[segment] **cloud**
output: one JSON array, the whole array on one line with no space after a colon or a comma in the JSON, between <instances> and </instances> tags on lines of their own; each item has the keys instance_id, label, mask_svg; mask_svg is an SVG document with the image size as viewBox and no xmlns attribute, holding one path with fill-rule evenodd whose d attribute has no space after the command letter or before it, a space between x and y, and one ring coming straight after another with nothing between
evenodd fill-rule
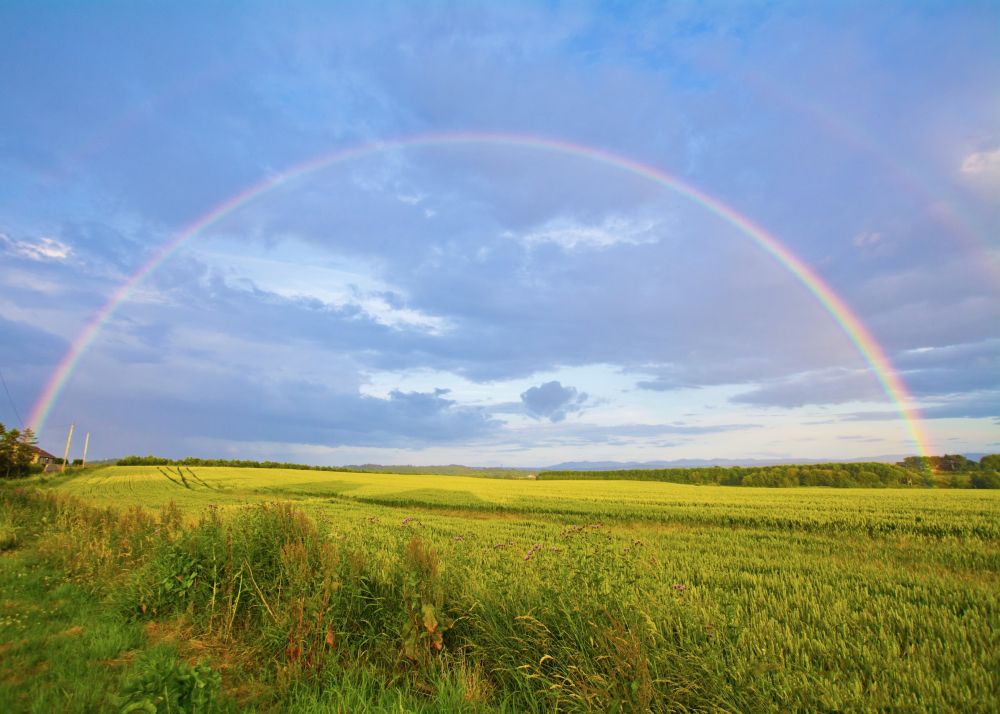
<instances>
[{"instance_id":1,"label":"cloud","mask_svg":"<svg viewBox=\"0 0 1000 714\"><path fill-rule=\"evenodd\" d=\"M944 419L965 418L976 419L987 418L992 419L995 423L1000 424L1000 390L984 391L963 394L948 398L924 408L920 413L925 419Z\"/></svg>"},{"instance_id":2,"label":"cloud","mask_svg":"<svg viewBox=\"0 0 1000 714\"><path fill-rule=\"evenodd\" d=\"M60 236L63 241L72 246L74 252L89 260L91 272L106 271L130 271L135 269L137 262L144 258L149 243L156 244L166 240L168 236L159 231L152 230L148 227L138 230L133 226L117 226L116 221L100 220L68 220L60 227Z\"/></svg>"},{"instance_id":3,"label":"cloud","mask_svg":"<svg viewBox=\"0 0 1000 714\"><path fill-rule=\"evenodd\" d=\"M884 401L887 397L872 373L867 370L834 369L796 375L767 382L749 391L737 394L730 398L731 402L760 406L794 408L822 404L836 404L857 401Z\"/></svg>"},{"instance_id":4,"label":"cloud","mask_svg":"<svg viewBox=\"0 0 1000 714\"><path fill-rule=\"evenodd\" d=\"M766 382L788 378L790 371L796 374L793 359L787 362L760 351L760 344L750 343L741 352L720 345L716 351L705 350L689 355L687 360L658 365L648 365L626 368L625 372L649 375L651 379L638 380L636 388L650 391L663 392L714 386ZM826 339L821 335L816 336L815 343L825 343L829 336L827 332ZM811 361L814 365L821 360L814 357ZM722 354L730 355L728 359L721 359ZM721 344L723 338L717 338Z\"/></svg>"},{"instance_id":5,"label":"cloud","mask_svg":"<svg viewBox=\"0 0 1000 714\"><path fill-rule=\"evenodd\" d=\"M997 149L974 152L966 156L962 163L961 168L962 173L974 175L990 174L1000 172L1000 148Z\"/></svg>"},{"instance_id":6,"label":"cloud","mask_svg":"<svg viewBox=\"0 0 1000 714\"><path fill-rule=\"evenodd\" d=\"M599 224L585 224L574 219L560 218L549 222L544 225L519 234L508 232L504 236L530 244L545 243L552 243L566 250L585 248L599 249L621 244L637 244L654 242L660 238L657 231L658 226L652 221L628 219L622 216L606 216Z\"/></svg>"},{"instance_id":7,"label":"cloud","mask_svg":"<svg viewBox=\"0 0 1000 714\"><path fill-rule=\"evenodd\" d=\"M547 419L552 422L559 422L564 420L568 414L581 411L588 399L588 395L571 386L563 387L559 381L553 380L531 388L521 394L521 400L528 415L536 419Z\"/></svg>"},{"instance_id":8,"label":"cloud","mask_svg":"<svg viewBox=\"0 0 1000 714\"><path fill-rule=\"evenodd\" d=\"M239 373L206 365L192 365L181 371L174 365L138 364L133 364L114 390L91 389L90 380L70 391L59 407L70 413L86 413L92 431L108 434L124 429L143 439L159 452L172 450L171 443L194 438L241 441L268 441L329 446L412 447L447 444L466 444L490 437L503 425L482 408L462 405L448 398L445 390L423 392L395 390L383 399L336 386L336 375L332 376L333 385L317 380L274 374ZM115 425L114 415L124 410L136 410L136 417L128 425ZM166 433L173 435L169 443L161 436Z\"/></svg>"},{"instance_id":9,"label":"cloud","mask_svg":"<svg viewBox=\"0 0 1000 714\"><path fill-rule=\"evenodd\" d=\"M991 419L1000 425L1000 390L984 390L940 398L921 408L919 412L921 418L930 420L943 419ZM845 415L845 419L856 421L877 421L899 419L899 413L891 411L865 411Z\"/></svg>"},{"instance_id":10,"label":"cloud","mask_svg":"<svg viewBox=\"0 0 1000 714\"><path fill-rule=\"evenodd\" d=\"M29 365L55 365L65 352L68 346L65 340L52 334L41 327L18 321L13 321L0 316L0 366Z\"/></svg>"},{"instance_id":11,"label":"cloud","mask_svg":"<svg viewBox=\"0 0 1000 714\"><path fill-rule=\"evenodd\" d=\"M875 231L866 231L856 234L852 240L853 245L860 249L868 249L876 247L884 241L884 236L881 232Z\"/></svg>"},{"instance_id":12,"label":"cloud","mask_svg":"<svg viewBox=\"0 0 1000 714\"><path fill-rule=\"evenodd\" d=\"M15 240L4 234L0 234L0 244L4 245L6 253L19 257L35 261L65 261L73 251L70 246L56 239L47 237L41 237L34 240Z\"/></svg>"},{"instance_id":13,"label":"cloud","mask_svg":"<svg viewBox=\"0 0 1000 714\"><path fill-rule=\"evenodd\" d=\"M909 390L917 397L933 399L963 394L972 394L985 388L1000 389L1000 337L977 341L908 350L897 356L895 362Z\"/></svg>"},{"instance_id":14,"label":"cloud","mask_svg":"<svg viewBox=\"0 0 1000 714\"><path fill-rule=\"evenodd\" d=\"M774 236L851 306L928 409L984 412L959 398L997 389L997 346L956 347L997 338L1000 306L987 252L955 241L961 232L999 235L991 181L999 162L989 84L1000 72L992 37L997 7L953 3L936 13L890 4L796 10L780 4L749 12L724 5L631 4L625 9L486 3L416 10L404 4L327 6L303 1L275 8L259 5L82 9L68 3L49 13L22 2L0 11L18 42L0 45L0 64L24 70L0 75L1 95L19 98L0 114L0 230L31 240L1 242L0 314L56 334L73 336L132 273L182 229L232 195L310 159L388 137L485 131L552 138L591 153L570 155L521 145L460 142L359 155L289 180L218 218L143 282L100 334L65 391L121 392L108 410L107 434L162 415L164 444L190 432L185 413L207 431L234 438L271 429L294 442L392 444L403 440L502 439L495 421L514 402L539 433L606 417L567 382L601 394L617 421L579 432L580 441L627 447L685 413L724 413L733 425L755 420L753 407L795 408L861 399L885 400L861 354L809 291L746 234L720 218L718 200ZM410 390L384 385L376 402L360 396L367 374L424 370L454 378ZM633 158L698 189L685 195L597 156L593 149ZM225 241L229 255L271 259L253 269L236 261L200 259L191 248ZM638 380L639 390L624 391L573 373L594 366ZM32 359L50 354L42 336L9 329L8 356L17 361L20 334ZM473 382L478 410L433 385ZM152 390L154 365L183 396ZM743 448L705 433L705 449ZM35 375L13 387L26 395L43 382ZM953 141L984 141L959 156ZM632 434L614 424L640 422Z\"/></svg>"},{"instance_id":15,"label":"cloud","mask_svg":"<svg viewBox=\"0 0 1000 714\"><path fill-rule=\"evenodd\" d=\"M1000 388L1000 339L993 338L981 341L907 350L896 356L893 367L913 398L929 402L928 414L950 414L962 401L936 405L937 400L952 399L958 395L972 395L985 388ZM854 401L884 401L888 398L870 370L837 368L803 373L766 381L750 390L731 397L731 402L763 406L793 408L809 405L836 404ZM982 409L977 405L973 412L981 416Z\"/></svg>"}]
</instances>

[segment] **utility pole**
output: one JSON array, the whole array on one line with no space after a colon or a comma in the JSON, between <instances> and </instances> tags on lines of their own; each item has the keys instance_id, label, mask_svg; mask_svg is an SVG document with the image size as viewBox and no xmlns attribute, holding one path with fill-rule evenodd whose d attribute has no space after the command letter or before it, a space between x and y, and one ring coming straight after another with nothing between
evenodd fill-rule
<instances>
[{"instance_id":1,"label":"utility pole","mask_svg":"<svg viewBox=\"0 0 1000 714\"><path fill-rule=\"evenodd\" d=\"M89 438L90 434L87 431L85 438L85 443L83 451L82 466L86 466L87 451L89 444Z\"/></svg>"},{"instance_id":2,"label":"utility pole","mask_svg":"<svg viewBox=\"0 0 1000 714\"><path fill-rule=\"evenodd\" d=\"M64 473L68 459L72 437L75 425L71 423L69 430L68 436L65 449L64 458L61 472Z\"/></svg>"}]
</instances>

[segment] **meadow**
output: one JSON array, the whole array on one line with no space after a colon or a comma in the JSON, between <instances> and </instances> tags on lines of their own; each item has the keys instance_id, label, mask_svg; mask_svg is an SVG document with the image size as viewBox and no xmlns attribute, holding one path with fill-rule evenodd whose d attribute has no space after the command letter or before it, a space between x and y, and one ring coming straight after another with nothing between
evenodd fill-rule
<instances>
[{"instance_id":1,"label":"meadow","mask_svg":"<svg viewBox=\"0 0 1000 714\"><path fill-rule=\"evenodd\" d=\"M215 467L115 466L0 486L0 580L5 598L0 623L0 697L14 711L162 710L186 704L189 710L326 711L992 711L1000 706L1000 495L990 490L794 488L775 489L628 481L502 480L445 475L352 473Z\"/></svg>"}]
</instances>

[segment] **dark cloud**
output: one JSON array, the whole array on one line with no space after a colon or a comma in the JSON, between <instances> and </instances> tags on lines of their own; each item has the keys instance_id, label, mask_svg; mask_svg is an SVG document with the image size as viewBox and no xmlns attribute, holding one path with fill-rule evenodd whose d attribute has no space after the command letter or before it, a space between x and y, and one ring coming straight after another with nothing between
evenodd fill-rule
<instances>
[{"instance_id":1,"label":"dark cloud","mask_svg":"<svg viewBox=\"0 0 1000 714\"><path fill-rule=\"evenodd\" d=\"M1000 390L984 390L935 399L919 410L919 416L924 419L992 419L1000 424ZM844 419L859 421L879 421L899 418L899 412L872 410L845 415Z\"/></svg>"},{"instance_id":2,"label":"dark cloud","mask_svg":"<svg viewBox=\"0 0 1000 714\"><path fill-rule=\"evenodd\" d=\"M347 445L415 448L445 444L466 443L493 435L501 425L482 409L461 406L446 397L446 391L418 392L392 391L385 399L330 387L320 383L277 378L271 375L238 375L205 369L185 372L181 381L162 369L148 374L159 373L162 381L157 389L144 392L139 389L94 392L78 388L68 395L62 409L87 422L89 430L104 435L104 453L115 453L115 447L106 440L126 414L133 414L128 426L131 431L153 435L166 433L175 434L178 441L208 440L316 444L332 447ZM180 453L160 439L152 438L159 452ZM128 387L144 378L133 367L133 374L125 380Z\"/></svg>"},{"instance_id":3,"label":"dark cloud","mask_svg":"<svg viewBox=\"0 0 1000 714\"><path fill-rule=\"evenodd\" d=\"M46 330L44 326L9 320L0 315L0 364L9 367L16 365L30 365L34 366L55 365L68 347L66 341Z\"/></svg>"},{"instance_id":4,"label":"dark cloud","mask_svg":"<svg viewBox=\"0 0 1000 714\"><path fill-rule=\"evenodd\" d=\"M761 406L793 408L819 404L836 404L857 401L884 401L887 397L873 373L866 370L832 370L823 372L803 374L768 382L752 390L731 397L731 402Z\"/></svg>"},{"instance_id":5,"label":"dark cloud","mask_svg":"<svg viewBox=\"0 0 1000 714\"><path fill-rule=\"evenodd\" d=\"M992 419L995 423L1000 424L1000 390L964 394L927 407L921 410L921 415L928 419L968 418L985 418Z\"/></svg>"},{"instance_id":6,"label":"dark cloud","mask_svg":"<svg viewBox=\"0 0 1000 714\"><path fill-rule=\"evenodd\" d=\"M568 414L581 411L588 400L588 394L580 393L575 387L569 386L564 387L559 381L553 380L531 388L520 395L526 412L535 419L547 419L552 422L563 421Z\"/></svg>"},{"instance_id":7,"label":"dark cloud","mask_svg":"<svg viewBox=\"0 0 1000 714\"><path fill-rule=\"evenodd\" d=\"M10 426L22 427L22 420L27 419L34 401L67 349L66 341L46 329L44 325L35 325L25 322L7 319L0 315L0 368L7 388L0 395L0 422Z\"/></svg>"},{"instance_id":8,"label":"dark cloud","mask_svg":"<svg viewBox=\"0 0 1000 714\"><path fill-rule=\"evenodd\" d=\"M899 356L896 362L909 390L918 397L933 397L966 394L987 388L1000 389L1000 339L988 339L980 341L910 351Z\"/></svg>"}]
</instances>

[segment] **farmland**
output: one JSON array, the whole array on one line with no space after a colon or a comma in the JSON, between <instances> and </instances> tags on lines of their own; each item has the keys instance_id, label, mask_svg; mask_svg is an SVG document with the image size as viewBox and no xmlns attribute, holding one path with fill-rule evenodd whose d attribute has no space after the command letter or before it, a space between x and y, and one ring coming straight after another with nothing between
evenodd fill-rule
<instances>
[{"instance_id":1,"label":"farmland","mask_svg":"<svg viewBox=\"0 0 1000 714\"><path fill-rule=\"evenodd\" d=\"M177 661L191 681L221 676L221 692L209 707L267 710L590 711L698 710L759 711L818 710L991 710L1000 702L1000 495L996 491L920 489L761 489L630 481L543 481L233 468L104 467L31 483L37 490L2 489L1 527L13 535L0 569L5 592L43 572L87 593L93 617L110 618L122 628L119 651L110 652L103 690L69 696L60 704L71 711L95 707L135 690L135 678L151 668L150 650ZM0 631L7 663L53 643L49 635L32 635L27 597L10 597ZM0 697L29 709L39 698L27 680L0 666ZM43 676L59 681L59 657L50 656ZM165 645L156 633L175 633Z\"/></svg>"}]
</instances>

